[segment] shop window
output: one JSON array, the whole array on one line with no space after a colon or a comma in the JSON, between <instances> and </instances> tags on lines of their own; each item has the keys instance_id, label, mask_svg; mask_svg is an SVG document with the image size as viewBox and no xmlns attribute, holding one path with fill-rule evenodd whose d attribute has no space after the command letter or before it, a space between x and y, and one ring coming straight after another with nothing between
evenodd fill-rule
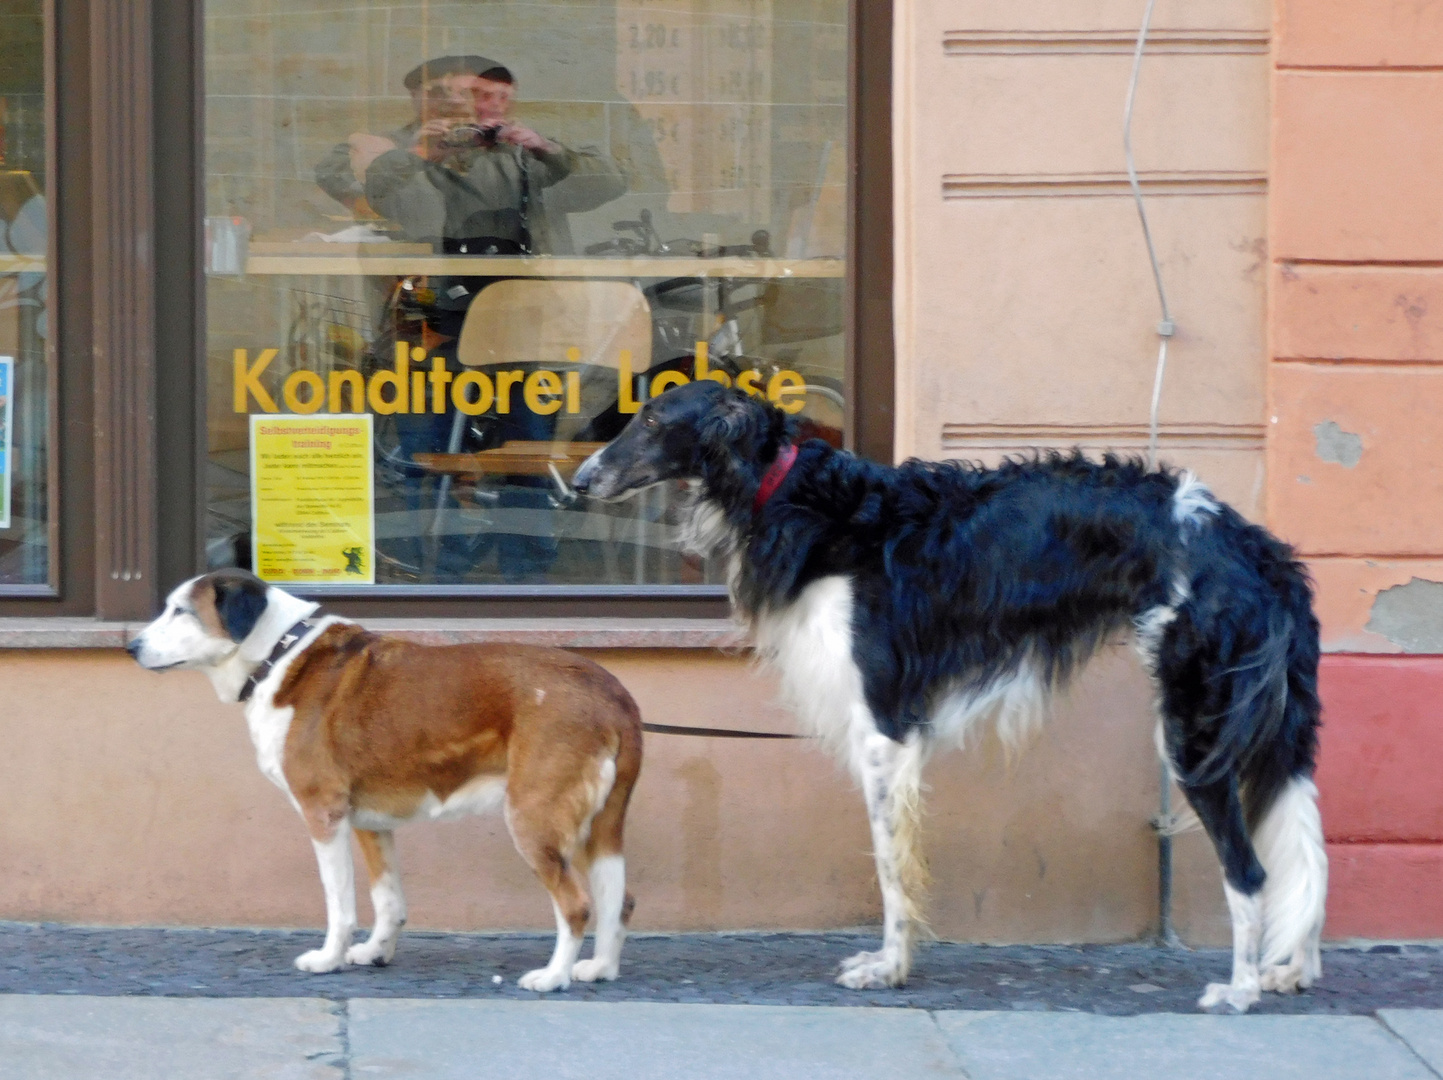
<instances>
[{"instance_id":1,"label":"shop window","mask_svg":"<svg viewBox=\"0 0 1443 1080\"><path fill-rule=\"evenodd\" d=\"M0 595L30 592L52 585L52 524L50 483L52 372L47 346L48 326L46 109L44 74L44 19L40 0L7 3L0 11Z\"/></svg>"},{"instance_id":2,"label":"shop window","mask_svg":"<svg viewBox=\"0 0 1443 1080\"><path fill-rule=\"evenodd\" d=\"M247 565L271 580L321 588L547 586L717 591L722 568L693 561L679 544L685 491L663 486L617 506L576 499L567 484L576 467L648 398L694 378L714 378L771 400L798 417L806 433L842 444L844 403L849 9L843 0L644 0L470 3L207 0L204 19L206 340L205 559L211 565Z\"/></svg>"}]
</instances>

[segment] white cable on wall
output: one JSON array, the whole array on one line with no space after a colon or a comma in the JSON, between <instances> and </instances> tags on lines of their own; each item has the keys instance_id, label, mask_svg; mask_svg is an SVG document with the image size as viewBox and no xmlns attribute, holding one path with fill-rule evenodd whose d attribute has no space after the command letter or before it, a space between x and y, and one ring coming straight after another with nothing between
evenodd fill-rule
<instances>
[{"instance_id":1,"label":"white cable on wall","mask_svg":"<svg viewBox=\"0 0 1443 1080\"><path fill-rule=\"evenodd\" d=\"M1150 229L1135 166L1131 137L1131 128L1136 91L1150 23L1156 0L1148 0L1136 44L1124 111L1123 140L1128 178L1142 229L1159 301L1161 318L1156 327L1159 343L1150 408L1147 450L1147 463L1149 470L1156 468L1160 398L1166 367L1168 340L1176 331ZM1181 944L1172 924L1172 838L1169 831L1172 819L1171 802L1171 775L1165 763L1160 766L1160 789L1159 812L1155 822L1158 834L1159 888L1159 935L1164 944L1176 946Z\"/></svg>"},{"instance_id":2,"label":"white cable on wall","mask_svg":"<svg viewBox=\"0 0 1443 1080\"><path fill-rule=\"evenodd\" d=\"M1148 444L1148 467L1155 468L1156 462L1160 395L1165 371L1168 339L1175 333L1176 327L1172 317L1143 201L1132 149L1131 129L1136 91L1150 23L1156 0L1148 0L1135 49L1124 114L1123 141L1128 178L1141 225L1160 304L1161 318L1156 328L1160 341L1150 412Z\"/></svg>"}]
</instances>

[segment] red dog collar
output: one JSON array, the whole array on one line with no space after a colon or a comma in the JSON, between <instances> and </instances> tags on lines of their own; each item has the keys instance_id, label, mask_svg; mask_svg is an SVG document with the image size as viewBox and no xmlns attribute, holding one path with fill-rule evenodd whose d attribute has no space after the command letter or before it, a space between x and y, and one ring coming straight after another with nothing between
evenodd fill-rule
<instances>
[{"instance_id":1,"label":"red dog collar","mask_svg":"<svg viewBox=\"0 0 1443 1080\"><path fill-rule=\"evenodd\" d=\"M753 515L759 514L763 506L779 487L795 462L798 455L798 449L794 444L788 443L779 452L763 476L753 502Z\"/></svg>"}]
</instances>

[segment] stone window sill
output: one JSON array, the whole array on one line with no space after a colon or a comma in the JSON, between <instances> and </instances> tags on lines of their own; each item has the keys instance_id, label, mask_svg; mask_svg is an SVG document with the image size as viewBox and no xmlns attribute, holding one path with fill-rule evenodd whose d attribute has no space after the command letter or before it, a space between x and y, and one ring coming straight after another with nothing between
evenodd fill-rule
<instances>
[{"instance_id":1,"label":"stone window sill","mask_svg":"<svg viewBox=\"0 0 1443 1080\"><path fill-rule=\"evenodd\" d=\"M418 643L441 644L484 642L528 644L580 649L734 649L744 645L744 638L736 624L728 620L648 619L424 619L371 618L357 620L369 629ZM145 623L111 622L80 618L0 618L0 649L121 649Z\"/></svg>"}]
</instances>

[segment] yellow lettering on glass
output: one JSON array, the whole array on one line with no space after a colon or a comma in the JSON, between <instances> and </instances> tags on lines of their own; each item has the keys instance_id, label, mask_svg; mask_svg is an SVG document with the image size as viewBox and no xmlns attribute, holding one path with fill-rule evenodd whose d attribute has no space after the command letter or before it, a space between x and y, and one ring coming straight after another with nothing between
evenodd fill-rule
<instances>
[{"instance_id":1,"label":"yellow lettering on glass","mask_svg":"<svg viewBox=\"0 0 1443 1080\"><path fill-rule=\"evenodd\" d=\"M527 407L533 413L539 415L552 415L562 408L560 397L562 390L561 380L556 373L545 370L533 371L527 378L523 390L523 397Z\"/></svg>"},{"instance_id":2,"label":"yellow lettering on glass","mask_svg":"<svg viewBox=\"0 0 1443 1080\"><path fill-rule=\"evenodd\" d=\"M705 341L697 341L695 347L695 372L697 380L708 379L718 382L724 386L732 386L732 380L724 371L708 369L709 353L709 343Z\"/></svg>"},{"instance_id":3,"label":"yellow lettering on glass","mask_svg":"<svg viewBox=\"0 0 1443 1080\"><path fill-rule=\"evenodd\" d=\"M367 380L356 370L330 371L328 381L307 368L292 370L281 387L282 402L292 413L313 414L324 408L331 413L371 411L383 415L427 412L427 383L430 391L429 412L442 415L447 409L448 385L452 406L471 416L491 410L508 415L512 410L514 388L520 387L525 409L547 417L563 410L572 416L582 412L582 373L573 370L562 373L543 369L527 373L520 369L495 372L495 380L476 370L453 376L442 357L432 357L430 370L419 369L425 354L403 342L397 342L393 367L374 372ZM281 409L261 381L280 350L271 348L260 351L252 363L246 349L234 349L233 406L237 413L248 413L253 403L264 413L277 413ZM778 371L765 380L762 372L752 367L737 374L734 385L752 397L764 397L791 415L805 408L807 388L803 376L792 370ZM617 356L617 412L634 415L640 407L631 351L621 349ZM733 385L727 373L710 367L707 342L696 342L694 376ZM653 377L646 389L650 398L693 380L680 371L663 371ZM566 353L567 362L579 363L580 350L572 346ZM413 357L419 357L417 371L411 367Z\"/></svg>"},{"instance_id":4,"label":"yellow lettering on glass","mask_svg":"<svg viewBox=\"0 0 1443 1080\"><path fill-rule=\"evenodd\" d=\"M769 381L767 389L767 398L783 411L792 414L800 412L805 405L805 400L793 399L797 395L805 395L805 380L795 371L784 370L776 373Z\"/></svg>"},{"instance_id":5,"label":"yellow lettering on glass","mask_svg":"<svg viewBox=\"0 0 1443 1080\"><path fill-rule=\"evenodd\" d=\"M409 359L406 342L397 342L395 348L395 368L391 371L381 370L372 375L367 388L367 400L373 412L382 415L409 412ZM384 400L383 389L388 385L394 387L395 393L390 401Z\"/></svg>"},{"instance_id":6,"label":"yellow lettering on glass","mask_svg":"<svg viewBox=\"0 0 1443 1080\"><path fill-rule=\"evenodd\" d=\"M509 414L511 410L511 391L512 387L523 382L526 374L520 370L511 370L496 372L496 409L499 414Z\"/></svg>"},{"instance_id":7,"label":"yellow lettering on glass","mask_svg":"<svg viewBox=\"0 0 1443 1080\"><path fill-rule=\"evenodd\" d=\"M428 377L432 388L432 412L436 414L443 414L446 410L446 388L453 378L452 374L447 370L444 358L435 356L432 361L432 368Z\"/></svg>"},{"instance_id":8,"label":"yellow lettering on glass","mask_svg":"<svg viewBox=\"0 0 1443 1080\"><path fill-rule=\"evenodd\" d=\"M683 373L675 371L665 371L654 377L650 385L649 397L654 398L672 387L684 385L691 381Z\"/></svg>"},{"instance_id":9,"label":"yellow lettering on glass","mask_svg":"<svg viewBox=\"0 0 1443 1080\"><path fill-rule=\"evenodd\" d=\"M278 349L272 348L261 351L254 365L249 365L247 350L238 347L233 354L234 377L233 382L233 410L238 413L249 413L249 397L253 396L264 412L274 413L279 411L274 401L258 379L278 354Z\"/></svg>"},{"instance_id":10,"label":"yellow lettering on glass","mask_svg":"<svg viewBox=\"0 0 1443 1080\"><path fill-rule=\"evenodd\" d=\"M466 371L456 376L452 385L451 398L456 409L467 415L479 415L489 410L495 400L495 393L490 378L483 373L475 371ZM467 388L473 385L478 388L477 399L472 402L467 395Z\"/></svg>"},{"instance_id":11,"label":"yellow lettering on glass","mask_svg":"<svg viewBox=\"0 0 1443 1080\"><path fill-rule=\"evenodd\" d=\"M364 411L365 384L360 372L352 370L332 371L329 375L329 392L328 411L333 413L344 412L360 413ZM350 387L351 406L349 410L344 409L342 403L342 387Z\"/></svg>"},{"instance_id":12,"label":"yellow lettering on glass","mask_svg":"<svg viewBox=\"0 0 1443 1080\"><path fill-rule=\"evenodd\" d=\"M284 382L282 390L283 401L292 413L309 414L319 411L325 402L326 388L319 375L309 370L300 369L291 373ZM305 402L300 399L298 392L300 385L309 387L309 393Z\"/></svg>"},{"instance_id":13,"label":"yellow lettering on glass","mask_svg":"<svg viewBox=\"0 0 1443 1080\"><path fill-rule=\"evenodd\" d=\"M620 350L618 356L618 412L622 414L633 414L639 411L640 403L634 398L633 381L633 374L631 366L632 355L630 350Z\"/></svg>"}]
</instances>

